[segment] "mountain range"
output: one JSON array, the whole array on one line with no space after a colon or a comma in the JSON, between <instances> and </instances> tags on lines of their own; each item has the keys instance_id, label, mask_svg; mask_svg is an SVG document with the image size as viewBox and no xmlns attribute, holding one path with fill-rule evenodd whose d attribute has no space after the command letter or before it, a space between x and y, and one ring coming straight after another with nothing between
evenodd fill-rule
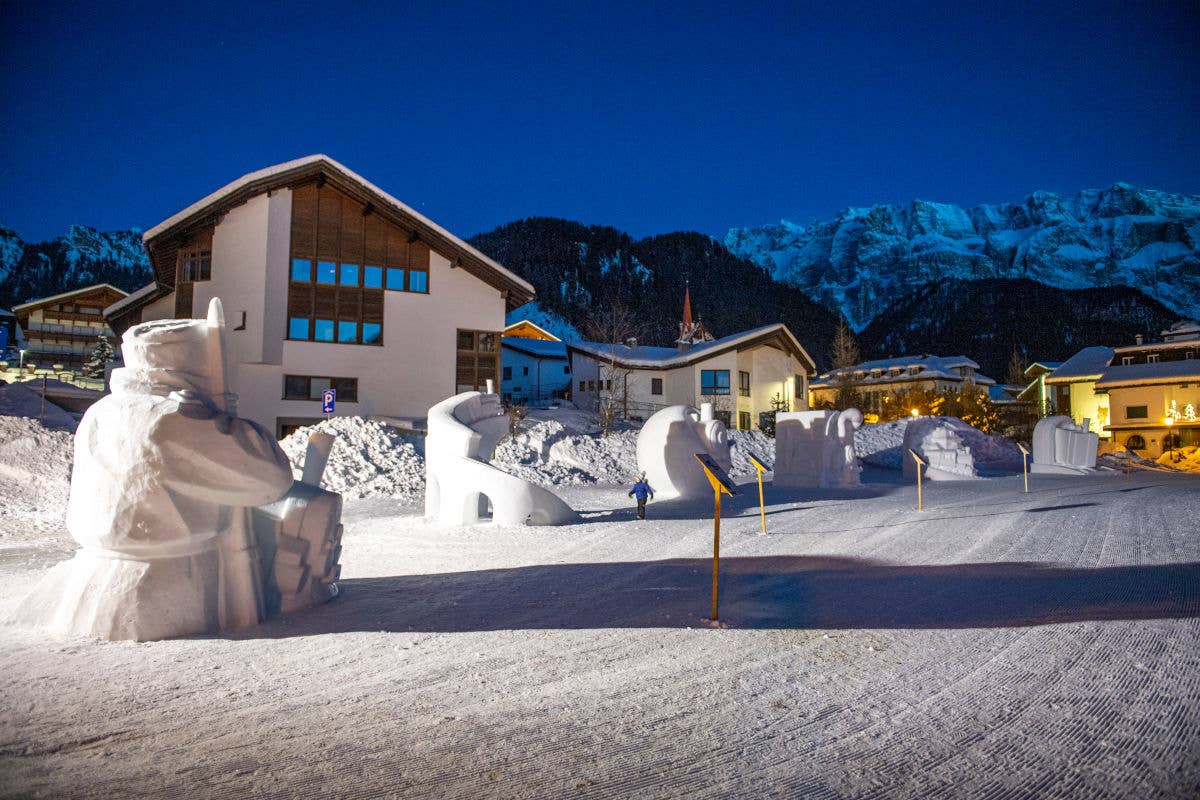
<instances>
[{"instance_id":1,"label":"mountain range","mask_svg":"<svg viewBox=\"0 0 1200 800\"><path fill-rule=\"evenodd\" d=\"M1104 191L1085 191L1067 199L1036 191L1020 203L964 208L918 200L906 205L846 209L829 221L730 229L723 242L700 233L678 232L637 240L615 228L547 217L522 219L470 238L470 243L534 284L538 301L515 312L572 339L592 337L591 322L616 303L626 307L638 321L638 339L647 345L673 345L687 285L695 314L716 337L775 322L787 323L822 369L839 319L845 318L857 332L864 358L926 353L972 356L991 377L1002 377L1013 348L1032 360L1064 360L1082 346L1126 344L1139 332L1153 336L1181 316L1200 317L1200 198L1117 184ZM14 231L0 226L0 308L101 282L132 292L153 279L139 230L104 232L74 225L65 236L43 243L25 243Z\"/></svg>"},{"instance_id":2,"label":"mountain range","mask_svg":"<svg viewBox=\"0 0 1200 800\"><path fill-rule=\"evenodd\" d=\"M802 288L811 298L843 314L855 330L861 331L888 308L918 287L942 282L1006 278L1030 279L1060 289L1078 289L1124 285L1135 287L1183 316L1200 316L1200 196L1174 194L1117 183L1105 190L1087 190L1066 198L1047 192L1033 192L1021 202L965 208L917 199L906 205L880 205L845 209L829 220L800 225L784 220L777 224L731 229L723 240L731 252L754 261L782 284Z\"/></svg>"}]
</instances>

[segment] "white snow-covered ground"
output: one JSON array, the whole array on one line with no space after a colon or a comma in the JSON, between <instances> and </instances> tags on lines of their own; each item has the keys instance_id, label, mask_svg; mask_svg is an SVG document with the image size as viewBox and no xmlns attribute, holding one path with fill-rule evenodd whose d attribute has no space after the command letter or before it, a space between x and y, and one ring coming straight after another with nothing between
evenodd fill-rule
<instances>
[{"instance_id":1,"label":"white snow-covered ground","mask_svg":"<svg viewBox=\"0 0 1200 800\"><path fill-rule=\"evenodd\" d=\"M6 626L0 634L0 797L798 797L1189 797L1200 778L1200 478L1145 470L1086 477L1033 476L1026 495L1019 475L925 486L926 512L915 512L915 491L893 470L867 467L860 490L766 490L768 536L760 536L756 487L723 503L720 628L709 628L712 544L711 504L650 503L648 520L637 522L623 483L582 479L557 488L585 519L570 527L431 529L405 495L347 500L341 598L312 612L225 634L142 644L49 640ZM0 617L9 612L45 570L72 550L66 533L46 524L45 507L30 503L0 517ZM62 455L39 481L61 487Z\"/></svg>"}]
</instances>

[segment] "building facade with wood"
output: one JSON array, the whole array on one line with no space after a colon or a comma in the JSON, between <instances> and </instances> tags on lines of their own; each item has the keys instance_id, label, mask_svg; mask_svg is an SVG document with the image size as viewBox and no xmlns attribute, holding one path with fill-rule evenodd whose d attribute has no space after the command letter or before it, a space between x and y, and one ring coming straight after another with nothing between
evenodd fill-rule
<instances>
[{"instance_id":1,"label":"building facade with wood","mask_svg":"<svg viewBox=\"0 0 1200 800\"><path fill-rule=\"evenodd\" d=\"M239 395L239 412L282 435L297 426L320 420L322 391L331 387L337 391L337 414L381 418L399 425L420 427L429 407L456 392L479 389L500 376L500 339L506 312L534 298L534 287L465 242L329 157L317 154L245 175L147 231L144 236L156 281L105 311L118 333L145 319L203 316L210 298L221 297L226 313L230 384Z\"/></svg>"},{"instance_id":2,"label":"building facade with wood","mask_svg":"<svg viewBox=\"0 0 1200 800\"><path fill-rule=\"evenodd\" d=\"M59 368L78 372L88 360L100 337L104 335L118 351L116 338L103 313L105 308L125 298L127 293L108 284L99 284L36 300L13 307L12 312L23 334L24 366L34 365L38 368Z\"/></svg>"}]
</instances>

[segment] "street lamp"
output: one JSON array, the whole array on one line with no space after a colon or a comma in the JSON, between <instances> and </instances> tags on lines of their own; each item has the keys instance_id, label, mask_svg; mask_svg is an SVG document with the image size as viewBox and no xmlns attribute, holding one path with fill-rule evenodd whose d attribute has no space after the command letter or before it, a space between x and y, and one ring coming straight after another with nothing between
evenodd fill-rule
<instances>
[{"instance_id":1,"label":"street lamp","mask_svg":"<svg viewBox=\"0 0 1200 800\"><path fill-rule=\"evenodd\" d=\"M1164 421L1166 426L1167 432L1166 436L1168 447L1168 458L1173 461L1173 442L1171 429L1175 422L1174 416L1167 416Z\"/></svg>"},{"instance_id":2,"label":"street lamp","mask_svg":"<svg viewBox=\"0 0 1200 800\"><path fill-rule=\"evenodd\" d=\"M917 408L913 408L910 412L911 416L915 418L919 416L919 411Z\"/></svg>"},{"instance_id":3,"label":"street lamp","mask_svg":"<svg viewBox=\"0 0 1200 800\"><path fill-rule=\"evenodd\" d=\"M27 350L25 349L19 349L19 369L23 371L23 366L25 357Z\"/></svg>"}]
</instances>

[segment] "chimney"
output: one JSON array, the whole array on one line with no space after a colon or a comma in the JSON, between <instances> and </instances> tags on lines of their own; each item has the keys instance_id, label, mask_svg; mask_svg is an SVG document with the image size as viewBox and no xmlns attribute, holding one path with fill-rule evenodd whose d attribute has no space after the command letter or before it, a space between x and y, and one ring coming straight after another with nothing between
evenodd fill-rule
<instances>
[{"instance_id":1,"label":"chimney","mask_svg":"<svg viewBox=\"0 0 1200 800\"><path fill-rule=\"evenodd\" d=\"M630 349L636 349L638 342L636 335L626 338L625 342L626 346Z\"/></svg>"},{"instance_id":2,"label":"chimney","mask_svg":"<svg viewBox=\"0 0 1200 800\"><path fill-rule=\"evenodd\" d=\"M1135 337L1135 343L1138 345L1142 345L1144 342L1144 338L1143 334L1139 333Z\"/></svg>"}]
</instances>

